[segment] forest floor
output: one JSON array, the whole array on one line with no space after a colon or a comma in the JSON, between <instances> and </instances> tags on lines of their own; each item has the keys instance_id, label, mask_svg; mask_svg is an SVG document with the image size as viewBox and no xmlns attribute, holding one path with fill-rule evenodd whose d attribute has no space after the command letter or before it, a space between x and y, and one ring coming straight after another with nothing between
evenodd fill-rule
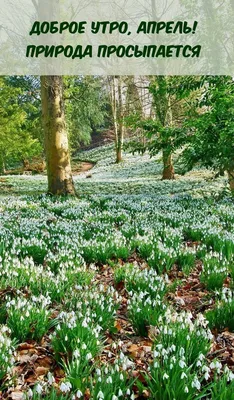
<instances>
[{"instance_id":1,"label":"forest floor","mask_svg":"<svg viewBox=\"0 0 234 400\"><path fill-rule=\"evenodd\" d=\"M213 400L234 400L234 280L234 207L225 178L215 179L210 171L195 170L185 176L179 175L179 165L177 165L177 181L161 182L161 163L160 156L153 159L126 154L124 163L115 166L113 150L109 147L82 153L76 157L96 165L91 170L74 177L79 198L54 199L38 193L46 192L46 176L8 176L0 179L1 200L0 209L0 398L16 400L27 399L80 399L111 400L124 399L187 400L203 398Z\"/></svg>"}]
</instances>

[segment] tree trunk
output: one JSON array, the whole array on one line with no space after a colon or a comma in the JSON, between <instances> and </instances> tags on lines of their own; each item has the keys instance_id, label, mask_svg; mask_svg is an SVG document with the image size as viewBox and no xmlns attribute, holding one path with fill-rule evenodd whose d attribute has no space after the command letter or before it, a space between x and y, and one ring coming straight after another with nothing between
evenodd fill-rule
<instances>
[{"instance_id":1,"label":"tree trunk","mask_svg":"<svg viewBox=\"0 0 234 400\"><path fill-rule=\"evenodd\" d=\"M7 173L6 172L6 170L4 158L1 158L1 163L0 172L3 174Z\"/></svg>"},{"instance_id":2,"label":"tree trunk","mask_svg":"<svg viewBox=\"0 0 234 400\"><path fill-rule=\"evenodd\" d=\"M230 189L233 195L234 195L234 171L228 171L228 175L229 181Z\"/></svg>"},{"instance_id":3,"label":"tree trunk","mask_svg":"<svg viewBox=\"0 0 234 400\"><path fill-rule=\"evenodd\" d=\"M75 193L71 169L70 157L68 143L68 137L66 129L65 120L63 89L63 80L62 76L41 76L41 83L42 115L44 132L46 157L48 184L48 192L54 195L65 195L69 194L74 195Z\"/></svg>"},{"instance_id":4,"label":"tree trunk","mask_svg":"<svg viewBox=\"0 0 234 400\"><path fill-rule=\"evenodd\" d=\"M118 76L114 76L109 78L110 88L110 93L112 113L114 126L115 138L116 161L116 163L120 163L122 160L122 152L124 137L124 108L123 95L122 78Z\"/></svg>"},{"instance_id":5,"label":"tree trunk","mask_svg":"<svg viewBox=\"0 0 234 400\"><path fill-rule=\"evenodd\" d=\"M118 77L117 80L118 101L117 116L118 127L117 136L117 148L116 159L116 163L120 163L122 160L122 152L124 137L124 116L123 97L122 78L123 77Z\"/></svg>"},{"instance_id":6,"label":"tree trunk","mask_svg":"<svg viewBox=\"0 0 234 400\"><path fill-rule=\"evenodd\" d=\"M172 159L172 154L165 150L163 150L163 167L164 165L163 171L163 175L162 179L165 180L174 180L175 178L175 174Z\"/></svg>"}]
</instances>

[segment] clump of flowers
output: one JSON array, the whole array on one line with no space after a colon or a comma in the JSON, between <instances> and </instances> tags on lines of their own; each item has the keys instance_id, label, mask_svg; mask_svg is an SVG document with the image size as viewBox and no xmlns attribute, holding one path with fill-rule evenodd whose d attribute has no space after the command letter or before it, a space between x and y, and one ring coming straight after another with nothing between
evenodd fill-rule
<instances>
[{"instance_id":1,"label":"clump of flowers","mask_svg":"<svg viewBox=\"0 0 234 400\"><path fill-rule=\"evenodd\" d=\"M212 254L210 255L206 255L203 262L203 269L200 278L201 282L205 284L208 290L218 290L222 288L224 283L225 277L226 279L228 275L228 271L227 264L228 266L228 261L224 259L219 254L215 256Z\"/></svg>"},{"instance_id":2,"label":"clump of flowers","mask_svg":"<svg viewBox=\"0 0 234 400\"><path fill-rule=\"evenodd\" d=\"M128 398L132 400L135 398L134 394L132 390L133 380L130 376L129 372L132 368L134 364L122 353L120 353L120 357L115 360L114 366L110 366L106 365L101 368L96 369L93 381L91 393L94 400L115 400L123 398Z\"/></svg>"},{"instance_id":3,"label":"clump of flowers","mask_svg":"<svg viewBox=\"0 0 234 400\"><path fill-rule=\"evenodd\" d=\"M165 349L176 343L177 348L184 348L185 352L185 358L189 365L194 363L201 354L205 355L209 352L211 345L211 341L213 337L210 330L207 326L209 322L200 313L194 321L191 312L185 312L177 313L168 308L165 313L164 317L159 316L158 334L155 338L155 343L161 343Z\"/></svg>"},{"instance_id":4,"label":"clump of flowers","mask_svg":"<svg viewBox=\"0 0 234 400\"><path fill-rule=\"evenodd\" d=\"M12 341L10 337L11 333L10 329L6 326L4 325L0 325L0 383L11 370L12 367L14 363L14 349L15 345L14 341Z\"/></svg>"},{"instance_id":5,"label":"clump of flowers","mask_svg":"<svg viewBox=\"0 0 234 400\"><path fill-rule=\"evenodd\" d=\"M90 318L82 315L83 316L78 317L77 314L73 311L69 312L62 312L58 317L58 324L55 331L52 336L52 345L56 355L59 359L63 356L68 359L71 359L75 351L81 354L84 349L86 353L90 355L90 359L95 358L101 348L102 344L102 339L100 336L101 327L99 326L94 327L91 323Z\"/></svg>"},{"instance_id":6,"label":"clump of flowers","mask_svg":"<svg viewBox=\"0 0 234 400\"><path fill-rule=\"evenodd\" d=\"M180 399L193 400L198 394L202 395L202 383L208 375L199 376L196 372L191 370L192 365L186 361L186 353L184 347L178 347L174 344L165 348L162 344L158 344L155 348L153 356L155 357L150 368L150 375L146 375L147 386L150 391L152 399L169 400ZM201 371L207 372L206 364L203 363L203 357L200 357Z\"/></svg>"},{"instance_id":7,"label":"clump of flowers","mask_svg":"<svg viewBox=\"0 0 234 400\"><path fill-rule=\"evenodd\" d=\"M92 287L83 287L77 285L73 291L69 295L66 300L66 306L73 309L80 318L86 317L90 324L97 325L101 327L103 331L109 330L113 330L116 313L117 309L118 310L121 299L117 291L115 291L113 287L105 287L101 284L102 285L96 285Z\"/></svg>"},{"instance_id":8,"label":"clump of flowers","mask_svg":"<svg viewBox=\"0 0 234 400\"><path fill-rule=\"evenodd\" d=\"M49 329L51 325L50 316L51 312L49 311L48 306L50 303L50 299L45 297L42 295L38 297L32 296L32 298L28 300L28 299L21 297L16 298L9 300L6 304L7 318L7 324L11 331L11 335L15 338L21 342L30 339L41 340L42 338Z\"/></svg>"},{"instance_id":9,"label":"clump of flowers","mask_svg":"<svg viewBox=\"0 0 234 400\"><path fill-rule=\"evenodd\" d=\"M233 292L231 289L227 288L223 288L221 294L221 300L219 300L216 304L215 308L210 310L206 312L205 316L206 318L209 322L209 326L211 329L215 328L219 330L224 330L222 329L228 328L232 331L234 331L234 297Z\"/></svg>"},{"instance_id":10,"label":"clump of flowers","mask_svg":"<svg viewBox=\"0 0 234 400\"><path fill-rule=\"evenodd\" d=\"M133 326L135 332L141 336L147 336L149 325L155 326L158 324L159 318L164 312L166 308L166 304L162 300L159 294L153 300L148 294L148 292L141 292L139 293L135 292L134 294L130 293L131 297L128 301L128 314Z\"/></svg>"}]
</instances>

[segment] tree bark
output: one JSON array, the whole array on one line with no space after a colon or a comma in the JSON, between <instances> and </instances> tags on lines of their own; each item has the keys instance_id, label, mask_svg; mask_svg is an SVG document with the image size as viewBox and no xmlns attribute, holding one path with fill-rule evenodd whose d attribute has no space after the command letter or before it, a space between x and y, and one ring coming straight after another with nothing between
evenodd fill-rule
<instances>
[{"instance_id":1,"label":"tree bark","mask_svg":"<svg viewBox=\"0 0 234 400\"><path fill-rule=\"evenodd\" d=\"M173 164L172 159L172 154L165 150L163 150L163 174L162 179L165 180L174 180L175 178L175 173Z\"/></svg>"},{"instance_id":2,"label":"tree bark","mask_svg":"<svg viewBox=\"0 0 234 400\"><path fill-rule=\"evenodd\" d=\"M110 85L111 103L113 119L114 124L115 140L116 159L116 163L120 163L122 160L122 152L124 137L124 105L123 98L122 77L114 76L109 79Z\"/></svg>"},{"instance_id":3,"label":"tree bark","mask_svg":"<svg viewBox=\"0 0 234 400\"><path fill-rule=\"evenodd\" d=\"M48 192L54 195L75 195L74 185L72 177L67 130L66 132L64 105L63 88L63 80L62 76L41 76L41 83L42 116L44 132L48 183Z\"/></svg>"},{"instance_id":4,"label":"tree bark","mask_svg":"<svg viewBox=\"0 0 234 400\"><path fill-rule=\"evenodd\" d=\"M1 165L0 172L3 174L7 173L6 172L6 170L4 158L1 158Z\"/></svg>"}]
</instances>

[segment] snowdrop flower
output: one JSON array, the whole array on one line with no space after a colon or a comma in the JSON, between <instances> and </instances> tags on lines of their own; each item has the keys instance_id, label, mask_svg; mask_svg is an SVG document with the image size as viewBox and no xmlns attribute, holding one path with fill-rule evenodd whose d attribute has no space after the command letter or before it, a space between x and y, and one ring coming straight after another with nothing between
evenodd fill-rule
<instances>
[{"instance_id":1,"label":"snowdrop flower","mask_svg":"<svg viewBox=\"0 0 234 400\"><path fill-rule=\"evenodd\" d=\"M182 368L186 367L186 363L182 360L179 361L179 366Z\"/></svg>"},{"instance_id":2,"label":"snowdrop flower","mask_svg":"<svg viewBox=\"0 0 234 400\"><path fill-rule=\"evenodd\" d=\"M201 385L197 377L195 377L191 385L192 387L197 389L200 390L201 386Z\"/></svg>"},{"instance_id":3,"label":"snowdrop flower","mask_svg":"<svg viewBox=\"0 0 234 400\"><path fill-rule=\"evenodd\" d=\"M49 385L51 385L55 382L55 378L54 377L51 373L52 372L48 372L47 378L48 380Z\"/></svg>"},{"instance_id":4,"label":"snowdrop flower","mask_svg":"<svg viewBox=\"0 0 234 400\"><path fill-rule=\"evenodd\" d=\"M220 373L222 368L222 364L218 361L217 360L212 362L211 361L210 368L212 369L216 369L218 374Z\"/></svg>"},{"instance_id":5,"label":"snowdrop flower","mask_svg":"<svg viewBox=\"0 0 234 400\"><path fill-rule=\"evenodd\" d=\"M30 398L34 397L33 396L33 392L31 388L29 388L27 392L27 396Z\"/></svg>"},{"instance_id":6,"label":"snowdrop flower","mask_svg":"<svg viewBox=\"0 0 234 400\"><path fill-rule=\"evenodd\" d=\"M169 375L165 373L164 372L163 379L164 380L169 378Z\"/></svg>"},{"instance_id":7,"label":"snowdrop flower","mask_svg":"<svg viewBox=\"0 0 234 400\"><path fill-rule=\"evenodd\" d=\"M92 354L90 353L89 352L86 356L87 361L88 360L92 359Z\"/></svg>"},{"instance_id":8,"label":"snowdrop flower","mask_svg":"<svg viewBox=\"0 0 234 400\"><path fill-rule=\"evenodd\" d=\"M37 384L35 389L36 393L41 394L42 394L43 388L40 384Z\"/></svg>"},{"instance_id":9,"label":"snowdrop flower","mask_svg":"<svg viewBox=\"0 0 234 400\"><path fill-rule=\"evenodd\" d=\"M77 398L81 398L83 395L83 394L79 389L76 394Z\"/></svg>"},{"instance_id":10,"label":"snowdrop flower","mask_svg":"<svg viewBox=\"0 0 234 400\"><path fill-rule=\"evenodd\" d=\"M73 353L74 358L79 358L80 356L80 352L77 348Z\"/></svg>"},{"instance_id":11,"label":"snowdrop flower","mask_svg":"<svg viewBox=\"0 0 234 400\"><path fill-rule=\"evenodd\" d=\"M60 388L61 392L66 393L70 392L70 391L72 387L71 383L69 382L62 382L60 386Z\"/></svg>"},{"instance_id":12,"label":"snowdrop flower","mask_svg":"<svg viewBox=\"0 0 234 400\"><path fill-rule=\"evenodd\" d=\"M104 395L102 391L99 391L97 395L97 398L100 399L104 399Z\"/></svg>"}]
</instances>

